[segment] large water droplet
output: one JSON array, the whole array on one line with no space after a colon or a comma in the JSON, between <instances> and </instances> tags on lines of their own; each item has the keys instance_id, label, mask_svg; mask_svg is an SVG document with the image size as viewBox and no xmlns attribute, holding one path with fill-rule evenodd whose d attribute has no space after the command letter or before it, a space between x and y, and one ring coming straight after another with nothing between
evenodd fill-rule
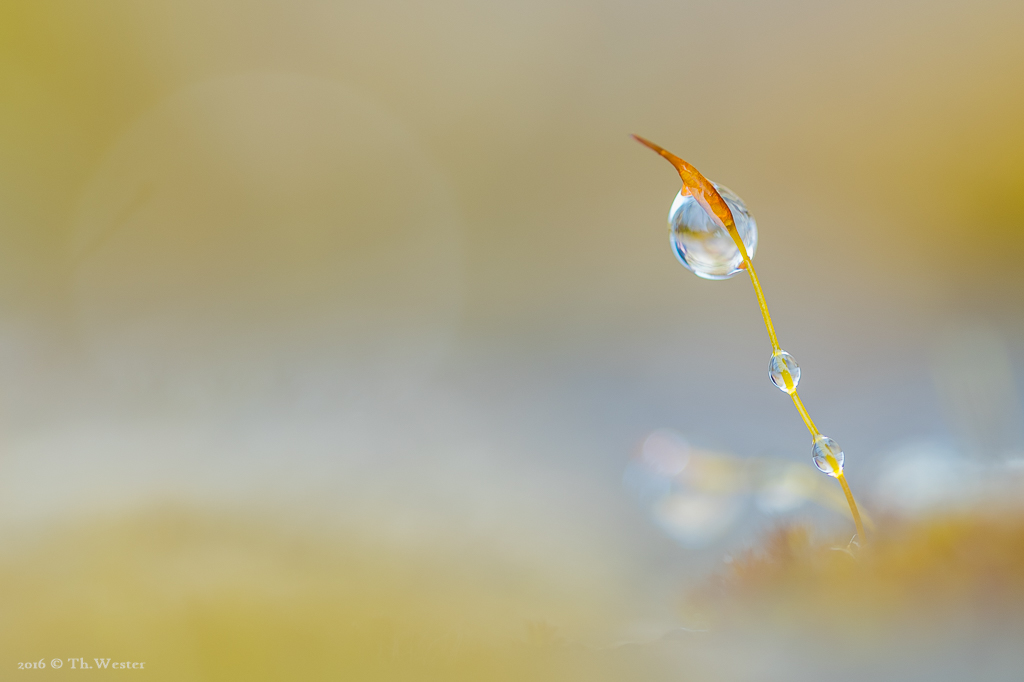
<instances>
[{"instance_id":1,"label":"large water droplet","mask_svg":"<svg viewBox=\"0 0 1024 682\"><path fill-rule=\"evenodd\" d=\"M731 236L710 217L691 195L684 195L680 192L673 202L668 218L672 248L683 265L703 279L726 279L738 273L743 261L739 251ZM738 232L750 257L754 255L757 242L757 230L754 218L749 214L743 201L728 188L712 183L729 206Z\"/></svg>"},{"instance_id":2,"label":"large water droplet","mask_svg":"<svg viewBox=\"0 0 1024 682\"><path fill-rule=\"evenodd\" d=\"M772 382L780 389L787 393L792 394L795 390L800 381L801 371L793 356L781 350L773 354L769 363L769 372Z\"/></svg>"},{"instance_id":3,"label":"large water droplet","mask_svg":"<svg viewBox=\"0 0 1024 682\"><path fill-rule=\"evenodd\" d=\"M843 471L844 459L844 453L838 444L832 439L822 435L818 435L814 440L812 448L812 454L814 462L818 469L827 474L834 477L838 476Z\"/></svg>"}]
</instances>

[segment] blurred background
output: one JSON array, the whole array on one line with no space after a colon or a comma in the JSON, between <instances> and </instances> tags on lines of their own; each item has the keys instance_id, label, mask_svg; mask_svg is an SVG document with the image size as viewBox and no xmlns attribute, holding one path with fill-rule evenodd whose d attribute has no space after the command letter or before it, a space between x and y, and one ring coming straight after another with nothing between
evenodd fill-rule
<instances>
[{"instance_id":1,"label":"blurred background","mask_svg":"<svg viewBox=\"0 0 1024 682\"><path fill-rule=\"evenodd\" d=\"M74 657L143 660L157 679L284 679L301 669L306 678L360 669L365 680L429 667L441 679L503 679L559 642L598 660L588 680L685 669L661 644L695 626L679 614L679 597L776 526L799 520L828 538L853 534L841 499L811 467L810 445L797 413L765 376L770 349L748 280L701 281L673 259L665 219L680 182L671 167L628 137L634 132L660 143L745 199L760 228L756 262L784 348L802 364L801 394L820 428L844 447L849 484L873 517L970 508L983 498L1017 503L1024 454L1021 397L1024 338L1024 9L1018 2L517 2L176 2L5 2L0 10L0 566L5 584L0 664ZM710 497L677 474L692 461L715 462L727 481ZM460 659L466 631L490 654Z\"/></svg>"}]
</instances>

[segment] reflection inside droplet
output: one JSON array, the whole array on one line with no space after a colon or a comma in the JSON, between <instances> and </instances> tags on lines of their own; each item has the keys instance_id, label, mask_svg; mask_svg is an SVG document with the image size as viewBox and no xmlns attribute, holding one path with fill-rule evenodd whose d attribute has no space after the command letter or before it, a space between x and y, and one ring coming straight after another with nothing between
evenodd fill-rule
<instances>
[{"instance_id":1,"label":"reflection inside droplet","mask_svg":"<svg viewBox=\"0 0 1024 682\"><path fill-rule=\"evenodd\" d=\"M743 259L731 236L711 218L691 195L680 192L672 204L668 218L672 248L683 265L702 278L711 279L723 279L731 277L740 271ZM757 243L757 230L754 218L749 214L743 201L728 188L712 183L730 208L738 232L750 257L754 256Z\"/></svg>"},{"instance_id":2,"label":"reflection inside droplet","mask_svg":"<svg viewBox=\"0 0 1024 682\"><path fill-rule=\"evenodd\" d=\"M773 354L769 363L769 375L774 385L785 392L791 394L795 391L800 381L801 371L799 366L791 354L780 350Z\"/></svg>"},{"instance_id":3,"label":"reflection inside droplet","mask_svg":"<svg viewBox=\"0 0 1024 682\"><path fill-rule=\"evenodd\" d=\"M839 475L843 471L844 459L844 453L838 444L832 439L826 436L818 435L815 439L812 448L812 455L814 462L818 469L827 474L834 477Z\"/></svg>"}]
</instances>

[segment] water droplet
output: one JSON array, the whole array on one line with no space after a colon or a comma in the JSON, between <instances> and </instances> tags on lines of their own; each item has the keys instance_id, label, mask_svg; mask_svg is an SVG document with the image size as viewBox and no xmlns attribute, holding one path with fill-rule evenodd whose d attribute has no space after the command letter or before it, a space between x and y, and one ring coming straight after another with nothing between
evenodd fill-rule
<instances>
[{"instance_id":1,"label":"water droplet","mask_svg":"<svg viewBox=\"0 0 1024 682\"><path fill-rule=\"evenodd\" d=\"M702 278L718 280L731 277L741 271L742 257L731 236L710 217L691 195L679 192L673 203L668 218L672 248L683 265ZM726 187L712 183L730 208L738 232L751 259L756 249L757 230L754 218L749 214L743 201Z\"/></svg>"},{"instance_id":2,"label":"water droplet","mask_svg":"<svg viewBox=\"0 0 1024 682\"><path fill-rule=\"evenodd\" d=\"M782 391L791 394L795 391L800 380L801 374L800 368L793 356L786 352L780 350L773 354L769 362L769 374L772 382Z\"/></svg>"},{"instance_id":3,"label":"water droplet","mask_svg":"<svg viewBox=\"0 0 1024 682\"><path fill-rule=\"evenodd\" d=\"M844 458L844 453L838 444L832 439L822 435L818 435L815 439L812 448L812 454L815 464L819 470L834 477L843 472Z\"/></svg>"}]
</instances>

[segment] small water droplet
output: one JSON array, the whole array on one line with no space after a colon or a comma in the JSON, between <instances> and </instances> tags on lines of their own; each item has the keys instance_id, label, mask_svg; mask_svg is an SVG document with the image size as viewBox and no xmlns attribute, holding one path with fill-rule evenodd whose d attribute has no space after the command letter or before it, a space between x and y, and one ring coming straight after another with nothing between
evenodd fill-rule
<instances>
[{"instance_id":1,"label":"small water droplet","mask_svg":"<svg viewBox=\"0 0 1024 682\"><path fill-rule=\"evenodd\" d=\"M815 439L812 448L812 454L814 462L819 470L831 476L835 477L843 471L844 459L844 453L838 444L833 439L819 434Z\"/></svg>"},{"instance_id":2,"label":"small water droplet","mask_svg":"<svg viewBox=\"0 0 1024 682\"><path fill-rule=\"evenodd\" d=\"M769 374L772 382L782 391L791 394L795 391L800 380L801 374L800 368L793 356L786 352L781 350L773 354L769 362Z\"/></svg>"},{"instance_id":3,"label":"small water droplet","mask_svg":"<svg viewBox=\"0 0 1024 682\"><path fill-rule=\"evenodd\" d=\"M668 218L672 248L683 265L702 278L715 280L728 278L740 272L743 259L731 236L712 219L692 196L680 192L673 202ZM754 256L757 243L757 230L754 218L749 214L743 201L728 188L712 183L730 208L738 232L750 257Z\"/></svg>"}]
</instances>

